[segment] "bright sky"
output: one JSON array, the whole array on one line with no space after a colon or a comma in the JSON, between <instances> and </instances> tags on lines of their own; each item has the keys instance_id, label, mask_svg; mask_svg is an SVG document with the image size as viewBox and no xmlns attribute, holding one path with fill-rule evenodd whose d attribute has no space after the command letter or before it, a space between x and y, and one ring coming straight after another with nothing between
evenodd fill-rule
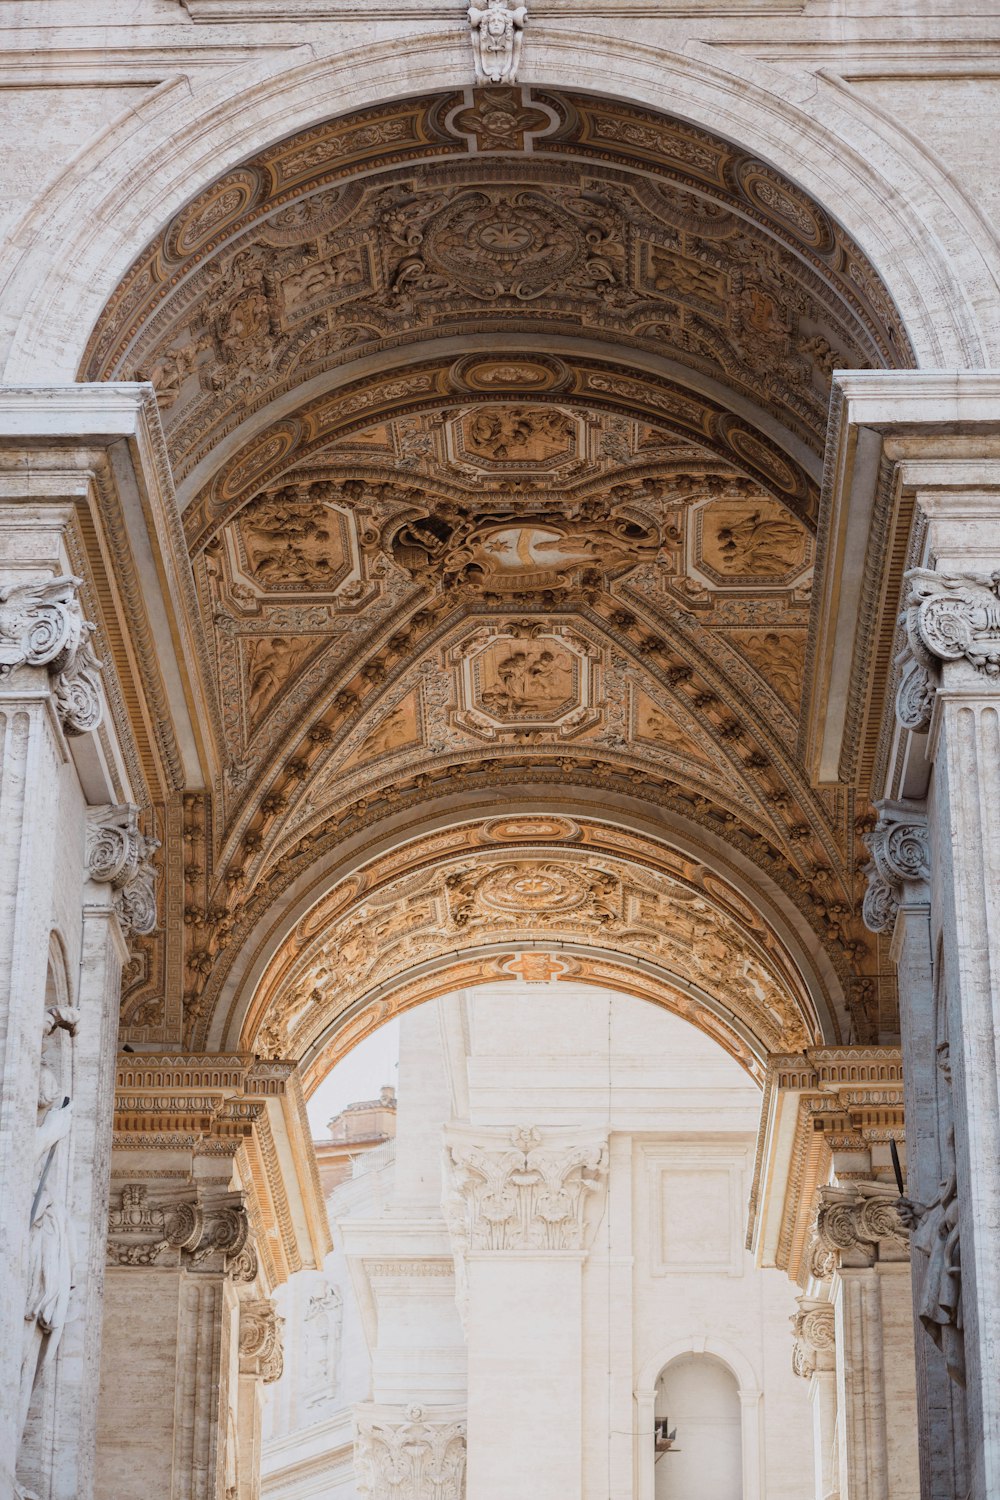
<instances>
[{"instance_id":1,"label":"bright sky","mask_svg":"<svg viewBox=\"0 0 1000 1500\"><path fill-rule=\"evenodd\" d=\"M328 1122L348 1104L378 1098L382 1085L397 1085L399 1049L399 1019L389 1021L365 1039L337 1064L319 1086L308 1103L308 1115L313 1137L319 1139L328 1138Z\"/></svg>"}]
</instances>

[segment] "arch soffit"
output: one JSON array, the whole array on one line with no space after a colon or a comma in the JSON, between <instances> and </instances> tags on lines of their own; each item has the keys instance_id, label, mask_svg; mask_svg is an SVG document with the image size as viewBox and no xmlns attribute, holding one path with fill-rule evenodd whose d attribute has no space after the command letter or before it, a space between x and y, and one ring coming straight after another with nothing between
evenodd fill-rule
<instances>
[{"instance_id":1,"label":"arch soffit","mask_svg":"<svg viewBox=\"0 0 1000 1500\"><path fill-rule=\"evenodd\" d=\"M511 862L519 846L533 850L532 857L546 861L545 847L562 854L586 852L598 869L605 853L642 870L671 872L694 887L707 883L725 894L726 909L745 930L757 930L780 954L786 996L803 1017L806 1031L833 1043L843 1037L848 1023L841 980L822 944L788 896L726 841L668 814L652 821L648 808L619 797L599 806L560 787L554 818L586 830L586 838L482 840L476 830L497 822L495 797L466 793L427 816L392 819L346 841L263 907L252 926L217 959L201 1000L197 1028L206 1045L215 1050L250 1044L249 1033L267 1023L267 1007L295 950L296 936L325 910L346 909L352 897L371 889L378 869L390 877L393 863L404 877L474 851ZM504 805L507 818L537 820L554 814L551 790L543 798L538 789L528 792L514 790ZM552 940L581 941L581 931L551 929ZM774 1031L760 1044L764 1052L782 1044ZM597 920L583 936L584 943L601 934L603 924ZM522 929L514 945L530 948L533 936ZM657 955L635 948L639 959ZM311 1044L300 1031L300 1050ZM360 986L356 1000L374 986Z\"/></svg>"},{"instance_id":2,"label":"arch soffit","mask_svg":"<svg viewBox=\"0 0 1000 1500\"><path fill-rule=\"evenodd\" d=\"M298 1064L307 1099L335 1065L368 1036L390 1020L419 1005L460 990L527 979L527 983L568 982L609 990L656 1005L694 1026L722 1048L762 1089L766 1075L767 1055L758 1038L705 991L674 974L638 959L626 959L612 950L572 945L526 947L523 943L497 943L459 956L443 956L400 976L364 996L322 1030Z\"/></svg>"},{"instance_id":3,"label":"arch soffit","mask_svg":"<svg viewBox=\"0 0 1000 1500\"><path fill-rule=\"evenodd\" d=\"M399 39L389 58L360 49L353 55L299 61L303 48L261 65L253 82L214 79L192 87L189 78L169 80L112 126L67 169L12 237L3 281L8 289L0 320L8 346L5 377L11 384L71 379L100 308L136 253L188 198L247 155L318 119L404 92L453 88L468 68L463 44L450 33ZM837 204L840 221L882 272L907 325L920 365L965 368L995 363L998 333L995 250L976 211L926 153L844 91L810 83L810 98L791 102L786 75L757 60L670 54L622 39L554 33L533 29L528 81L599 89L656 109L669 88L671 111L695 123L720 130L796 181L822 203ZM94 186L99 164L106 189L96 205ZM44 254L48 272L37 275Z\"/></svg>"}]
</instances>

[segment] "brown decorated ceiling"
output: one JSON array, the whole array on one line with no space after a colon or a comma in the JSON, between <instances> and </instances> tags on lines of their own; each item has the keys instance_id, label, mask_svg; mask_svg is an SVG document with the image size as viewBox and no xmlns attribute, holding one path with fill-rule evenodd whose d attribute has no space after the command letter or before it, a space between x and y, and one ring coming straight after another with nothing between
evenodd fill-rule
<instances>
[{"instance_id":1,"label":"brown decorated ceiling","mask_svg":"<svg viewBox=\"0 0 1000 1500\"><path fill-rule=\"evenodd\" d=\"M557 939L601 951L604 965L642 954L675 983L736 1020L732 1050L787 1050L819 1034L801 983L709 902L693 919L690 893L572 850L514 867L480 851L464 869L440 863L415 886L388 887L305 942L268 914L317 862L403 818L432 817L439 799L533 786L540 806L576 791L637 798L656 816L683 819L723 839L804 917L836 978L826 1035L878 1031L881 962L858 922L860 831L848 796L809 788L797 754L821 463L832 369L909 363L908 342L877 276L831 217L763 163L676 120L604 100L543 90L487 89L397 102L315 127L231 171L181 211L130 270L94 332L81 375L88 379L150 379L156 389L202 608L211 724L222 768L215 786L163 810L170 910L184 915L141 950L128 973L124 1021L138 1039L204 1044L224 992L243 1044L302 1056L337 1015L438 949ZM539 898L500 921L486 897L503 873ZM267 931L271 966L255 990L233 976ZM584 892L572 922L550 891Z\"/></svg>"}]
</instances>

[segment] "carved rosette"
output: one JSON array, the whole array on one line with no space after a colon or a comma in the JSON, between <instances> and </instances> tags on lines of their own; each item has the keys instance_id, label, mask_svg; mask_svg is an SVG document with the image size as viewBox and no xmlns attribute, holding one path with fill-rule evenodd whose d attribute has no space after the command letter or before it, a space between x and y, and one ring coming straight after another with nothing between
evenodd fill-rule
<instances>
[{"instance_id":1,"label":"carved rosette","mask_svg":"<svg viewBox=\"0 0 1000 1500\"><path fill-rule=\"evenodd\" d=\"M0 589L0 679L21 667L47 668L58 715L65 732L70 735L86 734L99 726L103 712L100 685L100 663L89 642L95 626L83 616L77 592L83 580L68 576Z\"/></svg>"},{"instance_id":2,"label":"carved rosette","mask_svg":"<svg viewBox=\"0 0 1000 1500\"><path fill-rule=\"evenodd\" d=\"M923 815L912 807L885 803L880 805L879 822L866 841L873 860L866 870L869 882L862 909L863 919L870 932L882 932L891 930L906 887L926 884L931 876L927 825Z\"/></svg>"},{"instance_id":3,"label":"carved rosette","mask_svg":"<svg viewBox=\"0 0 1000 1500\"><path fill-rule=\"evenodd\" d=\"M283 1370L283 1353L281 1331L284 1320L278 1316L273 1304L269 1299L247 1299L240 1304L239 1349L240 1373L261 1379L266 1385L279 1379Z\"/></svg>"},{"instance_id":4,"label":"carved rosette","mask_svg":"<svg viewBox=\"0 0 1000 1500\"><path fill-rule=\"evenodd\" d=\"M446 1145L446 1161L453 1188L445 1209L453 1239L458 1250L583 1250L608 1176L607 1139L573 1132L549 1132L544 1140L538 1129L517 1128L508 1134L477 1132L473 1137L458 1131L450 1132Z\"/></svg>"},{"instance_id":5,"label":"carved rosette","mask_svg":"<svg viewBox=\"0 0 1000 1500\"><path fill-rule=\"evenodd\" d=\"M354 1461L360 1494L372 1500L462 1500L465 1494L466 1424L464 1411L454 1408L413 1405L402 1407L365 1403L354 1408Z\"/></svg>"},{"instance_id":6,"label":"carved rosette","mask_svg":"<svg viewBox=\"0 0 1000 1500\"><path fill-rule=\"evenodd\" d=\"M792 1369L796 1375L808 1379L819 1370L833 1369L835 1357L835 1316L833 1303L801 1296L798 1300L799 1311L791 1318L793 1337Z\"/></svg>"},{"instance_id":7,"label":"carved rosette","mask_svg":"<svg viewBox=\"0 0 1000 1500\"><path fill-rule=\"evenodd\" d=\"M161 1202L151 1201L149 1185L140 1182L123 1184L118 1205L110 1207L108 1221L107 1261L113 1266L172 1266L224 1274L234 1281L250 1283L257 1275L257 1259L252 1245L248 1213L242 1202L200 1203L190 1188L191 1197L165 1196Z\"/></svg>"},{"instance_id":8,"label":"carved rosette","mask_svg":"<svg viewBox=\"0 0 1000 1500\"><path fill-rule=\"evenodd\" d=\"M138 809L129 803L91 811L88 824L87 868L90 878L98 882L112 884L114 904L124 933L144 936L154 931L157 923L156 884L157 873L151 859L161 842L143 834L138 828Z\"/></svg>"},{"instance_id":9,"label":"carved rosette","mask_svg":"<svg viewBox=\"0 0 1000 1500\"><path fill-rule=\"evenodd\" d=\"M839 1186L821 1187L816 1223L816 1237L819 1245L833 1256L837 1268L871 1266L878 1260L901 1261L909 1259L909 1234L898 1212L898 1195L893 1187L878 1182L860 1182Z\"/></svg>"}]
</instances>

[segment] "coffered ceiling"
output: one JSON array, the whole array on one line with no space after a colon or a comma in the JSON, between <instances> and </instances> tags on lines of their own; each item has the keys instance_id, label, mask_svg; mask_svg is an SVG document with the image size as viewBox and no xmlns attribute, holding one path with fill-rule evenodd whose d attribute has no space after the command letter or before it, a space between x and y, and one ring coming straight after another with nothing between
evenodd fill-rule
<instances>
[{"instance_id":1,"label":"coffered ceiling","mask_svg":"<svg viewBox=\"0 0 1000 1500\"><path fill-rule=\"evenodd\" d=\"M809 787L797 748L831 371L910 362L907 339L878 277L830 215L763 163L680 121L599 98L538 90L491 88L401 101L329 122L265 150L190 202L132 267L94 330L81 378L151 380L157 392L203 619L209 726L225 768L216 785L158 810L180 931L153 937L129 971L123 1020L135 1037L201 1045L223 1025L246 1047L303 1056L367 995L448 951L537 951L550 939L611 964L642 958L745 1057L879 1031L882 965L858 919L860 825L848 794ZM799 964L670 875L650 876L577 842L511 859L483 844L394 884L376 878L303 939L291 892L332 899L315 871L350 845L362 867L390 837L406 848L462 794L503 802L514 784L544 810L571 795L639 801L651 816L718 838L811 932L830 1004L820 1017Z\"/></svg>"}]
</instances>

